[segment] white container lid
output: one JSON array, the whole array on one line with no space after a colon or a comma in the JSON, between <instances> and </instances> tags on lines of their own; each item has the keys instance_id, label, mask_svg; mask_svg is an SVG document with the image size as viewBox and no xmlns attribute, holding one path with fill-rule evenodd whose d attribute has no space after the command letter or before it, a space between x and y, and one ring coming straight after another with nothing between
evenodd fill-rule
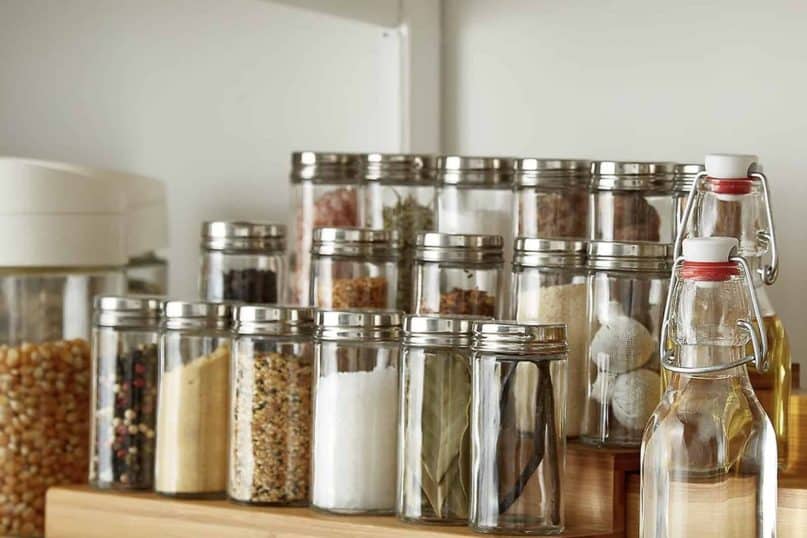
<instances>
[{"instance_id":1,"label":"white container lid","mask_svg":"<svg viewBox=\"0 0 807 538\"><path fill-rule=\"evenodd\" d=\"M685 260L690 262L711 263L723 263L728 262L733 251L739 247L739 242L736 238L730 237L711 237L707 238L691 238L683 240L682 251Z\"/></svg>"},{"instance_id":2,"label":"white container lid","mask_svg":"<svg viewBox=\"0 0 807 538\"><path fill-rule=\"evenodd\" d=\"M733 179L748 178L750 173L758 170L758 158L756 155L744 154L709 154L705 156L705 171L709 177L717 179Z\"/></svg>"}]
</instances>

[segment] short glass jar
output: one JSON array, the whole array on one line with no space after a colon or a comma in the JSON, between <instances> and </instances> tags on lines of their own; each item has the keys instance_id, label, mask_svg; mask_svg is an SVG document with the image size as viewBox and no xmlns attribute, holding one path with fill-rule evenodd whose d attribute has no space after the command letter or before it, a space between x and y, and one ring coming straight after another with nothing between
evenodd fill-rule
<instances>
[{"instance_id":1,"label":"short glass jar","mask_svg":"<svg viewBox=\"0 0 807 538\"><path fill-rule=\"evenodd\" d=\"M163 495L191 498L223 498L227 486L229 394L229 384L232 307L228 304L199 302L167 301L164 306L164 320L160 340L160 371L157 422L157 441L155 475L155 491Z\"/></svg>"},{"instance_id":2,"label":"short glass jar","mask_svg":"<svg viewBox=\"0 0 807 538\"><path fill-rule=\"evenodd\" d=\"M312 371L313 367L313 309L306 307L263 305L242 305L235 308L231 387L230 448L228 498L237 502L260 505L307 505L309 497Z\"/></svg>"},{"instance_id":3,"label":"short glass jar","mask_svg":"<svg viewBox=\"0 0 807 538\"><path fill-rule=\"evenodd\" d=\"M677 238L679 231L681 222L684 216L688 197L698 176L705 173L705 165L698 163L681 163L675 165L674 171L673 190L673 239Z\"/></svg>"},{"instance_id":4,"label":"short glass jar","mask_svg":"<svg viewBox=\"0 0 807 538\"><path fill-rule=\"evenodd\" d=\"M659 401L662 384L658 352L660 329L672 265L672 245L647 242L590 242L588 246L588 322L586 355L588 359L587 397L580 439L587 443L603 447L640 447L644 427Z\"/></svg>"},{"instance_id":5,"label":"short glass jar","mask_svg":"<svg viewBox=\"0 0 807 538\"><path fill-rule=\"evenodd\" d=\"M252 303L275 303L284 289L286 278L285 256L286 234L285 226L270 223L229 221L211 221L203 223L201 247L202 253L200 292L202 300L211 302L228 301L238 301Z\"/></svg>"},{"instance_id":6,"label":"short glass jar","mask_svg":"<svg viewBox=\"0 0 807 538\"><path fill-rule=\"evenodd\" d=\"M515 237L566 238L584 240L588 237L588 189L591 165L590 161L579 160L522 158L514 160L514 205Z\"/></svg>"},{"instance_id":7,"label":"short glass jar","mask_svg":"<svg viewBox=\"0 0 807 538\"><path fill-rule=\"evenodd\" d=\"M152 489L154 480L154 466L156 419L159 326L162 313L162 299L139 296L97 296L94 302L94 320L92 353L93 373L92 391L91 456L89 483L96 488L127 489Z\"/></svg>"},{"instance_id":8,"label":"short glass jar","mask_svg":"<svg viewBox=\"0 0 807 538\"><path fill-rule=\"evenodd\" d=\"M368 309L369 310L318 310L315 315L315 367L312 451L312 507L321 511L344 514L392 514L395 508L397 464L397 408L398 366L401 313L397 311Z\"/></svg>"},{"instance_id":9,"label":"short glass jar","mask_svg":"<svg viewBox=\"0 0 807 538\"><path fill-rule=\"evenodd\" d=\"M568 382L566 405L566 433L569 438L579 435L586 398L588 362L585 355L587 322L586 243L582 241L558 239L523 238L516 238L515 244L512 279L512 318L520 322L541 323L565 323L567 328L568 352L567 372Z\"/></svg>"},{"instance_id":10,"label":"short glass jar","mask_svg":"<svg viewBox=\"0 0 807 538\"><path fill-rule=\"evenodd\" d=\"M564 528L563 486L565 467L565 423L564 406L566 387L565 373L567 354L565 327L557 324L523 324L515 322L476 322L474 326L473 352L471 438L471 485L470 526L477 532L519 534L559 534Z\"/></svg>"},{"instance_id":11,"label":"short glass jar","mask_svg":"<svg viewBox=\"0 0 807 538\"><path fill-rule=\"evenodd\" d=\"M596 241L643 241L671 243L673 239L672 185L675 164L664 162L632 162L598 161L592 163L592 175L590 187L590 230L589 239Z\"/></svg>"},{"instance_id":12,"label":"short glass jar","mask_svg":"<svg viewBox=\"0 0 807 538\"><path fill-rule=\"evenodd\" d=\"M319 228L314 230L312 250L311 293L310 304L320 308L342 309L347 308L395 308L397 297L399 246L397 230L376 230L361 228Z\"/></svg>"}]
</instances>

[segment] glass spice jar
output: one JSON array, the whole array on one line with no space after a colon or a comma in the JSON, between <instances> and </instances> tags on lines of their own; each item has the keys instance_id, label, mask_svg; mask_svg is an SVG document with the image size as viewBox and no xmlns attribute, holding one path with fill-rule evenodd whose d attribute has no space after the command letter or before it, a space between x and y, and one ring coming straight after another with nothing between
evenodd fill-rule
<instances>
[{"instance_id":1,"label":"glass spice jar","mask_svg":"<svg viewBox=\"0 0 807 538\"><path fill-rule=\"evenodd\" d=\"M469 521L472 529L479 532L519 534L559 534L564 528L563 486L565 467L565 423L564 406L566 387L565 373L567 354L565 326L557 324L525 324L514 322L483 322L474 323L472 391L471 440L471 500Z\"/></svg>"},{"instance_id":2,"label":"glass spice jar","mask_svg":"<svg viewBox=\"0 0 807 538\"><path fill-rule=\"evenodd\" d=\"M588 186L590 178L591 162L583 160L519 158L514 161L514 207L515 237L566 238L584 240L588 238Z\"/></svg>"},{"instance_id":3,"label":"glass spice jar","mask_svg":"<svg viewBox=\"0 0 807 538\"><path fill-rule=\"evenodd\" d=\"M315 315L315 360L312 453L312 507L322 511L342 514L391 513L395 510L398 430L397 425L398 364L401 315L399 311L368 309L356 310L318 310Z\"/></svg>"},{"instance_id":4,"label":"glass spice jar","mask_svg":"<svg viewBox=\"0 0 807 538\"><path fill-rule=\"evenodd\" d=\"M398 232L394 230L375 230L363 228L319 228L314 231L312 250L311 295L310 303L316 307L337 309L350 308L395 308L397 301L397 290L399 249Z\"/></svg>"},{"instance_id":5,"label":"glass spice jar","mask_svg":"<svg viewBox=\"0 0 807 538\"><path fill-rule=\"evenodd\" d=\"M275 303L284 289L286 277L285 257L286 233L285 226L270 223L229 221L212 221L203 223L201 244L202 254L200 292L202 300L211 302L232 301L255 303Z\"/></svg>"},{"instance_id":6,"label":"glass spice jar","mask_svg":"<svg viewBox=\"0 0 807 538\"><path fill-rule=\"evenodd\" d=\"M266 305L242 305L235 308L231 385L230 450L228 496L232 501L260 505L307 505L309 497L311 418L311 396L313 361L313 309L306 307Z\"/></svg>"},{"instance_id":7,"label":"glass spice jar","mask_svg":"<svg viewBox=\"0 0 807 538\"><path fill-rule=\"evenodd\" d=\"M89 484L97 488L126 489L149 489L153 488L156 418L159 326L162 312L162 299L142 296L97 296L94 302L94 320L92 354L93 370L92 399L93 419L91 425L91 457Z\"/></svg>"},{"instance_id":8,"label":"glass spice jar","mask_svg":"<svg viewBox=\"0 0 807 538\"><path fill-rule=\"evenodd\" d=\"M290 304L309 305L310 295L311 252L313 232L317 227L361 227L363 221L360 191L360 179L358 175L358 155L342 153L320 153L305 151L292 153L291 187L292 195L289 227L290 247L288 253L290 277L287 300Z\"/></svg>"},{"instance_id":9,"label":"glass spice jar","mask_svg":"<svg viewBox=\"0 0 807 538\"><path fill-rule=\"evenodd\" d=\"M588 362L587 375L587 396L580 440L597 446L614 447L638 447L647 421L658 402L662 385L658 353L659 332L671 267L671 245L648 242L597 242L588 244L588 285L586 354Z\"/></svg>"},{"instance_id":10,"label":"glass spice jar","mask_svg":"<svg viewBox=\"0 0 807 538\"><path fill-rule=\"evenodd\" d=\"M679 233L679 226L684 216L688 197L697 178L705 172L705 165L697 163L680 163L675 165L674 171L673 190L673 239L677 238Z\"/></svg>"},{"instance_id":11,"label":"glass spice jar","mask_svg":"<svg viewBox=\"0 0 807 538\"><path fill-rule=\"evenodd\" d=\"M163 495L191 498L222 498L227 488L229 393L229 384L232 307L228 304L199 302L167 301L164 306L164 318L159 347L160 366L155 477L155 491Z\"/></svg>"},{"instance_id":12,"label":"glass spice jar","mask_svg":"<svg viewBox=\"0 0 807 538\"><path fill-rule=\"evenodd\" d=\"M589 239L597 241L647 241L663 243L673 243L672 189L675 163L662 162L633 162L597 161L592 164L592 175L590 189L590 230Z\"/></svg>"},{"instance_id":13,"label":"glass spice jar","mask_svg":"<svg viewBox=\"0 0 807 538\"><path fill-rule=\"evenodd\" d=\"M433 168L433 160L430 156L416 155L384 154L368 154L361 157L361 173L365 183L364 189L365 227L397 231L400 241L400 254L398 268L397 308L407 312L411 311L412 264L417 234L422 231L434 230L434 200L435 196Z\"/></svg>"},{"instance_id":14,"label":"glass spice jar","mask_svg":"<svg viewBox=\"0 0 807 538\"><path fill-rule=\"evenodd\" d=\"M565 323L567 328L568 352L567 370L568 384L566 404L566 433L568 437L575 437L579 435L586 398L588 362L585 355L587 322L586 245L584 241L557 239L521 238L516 238L513 263L511 304L513 308L511 317L520 322Z\"/></svg>"},{"instance_id":15,"label":"glass spice jar","mask_svg":"<svg viewBox=\"0 0 807 538\"><path fill-rule=\"evenodd\" d=\"M469 235L426 232L418 234L414 266L413 304L418 314L440 313L445 314L478 315L485 317L495 317L505 310L502 305L503 275L502 237L497 235Z\"/></svg>"}]
</instances>

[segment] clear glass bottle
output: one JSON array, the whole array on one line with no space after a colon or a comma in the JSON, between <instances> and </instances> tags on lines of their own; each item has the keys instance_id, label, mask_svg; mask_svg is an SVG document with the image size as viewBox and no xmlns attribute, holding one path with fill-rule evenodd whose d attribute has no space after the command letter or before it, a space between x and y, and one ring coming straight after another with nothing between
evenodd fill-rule
<instances>
[{"instance_id":1,"label":"clear glass bottle","mask_svg":"<svg viewBox=\"0 0 807 538\"><path fill-rule=\"evenodd\" d=\"M777 496L777 456L775 432L751 386L746 366L752 362L764 370L765 342L759 307L750 281L751 271L743 259L736 256L736 238L716 238L686 240L683 250L683 262L676 263L666 309L662 342L662 365L671 372L670 381L661 400L646 427L642 447L640 533L641 538L664 538L682 536L730 536L734 538L773 538L776 534ZM753 350L751 355L746 355L750 344Z\"/></svg>"},{"instance_id":2,"label":"clear glass bottle","mask_svg":"<svg viewBox=\"0 0 807 538\"><path fill-rule=\"evenodd\" d=\"M285 255L286 235L285 226L270 223L230 221L209 221L202 224L200 292L202 300L211 302L234 301L253 303L276 303L285 287L286 277Z\"/></svg>"},{"instance_id":3,"label":"clear glass bottle","mask_svg":"<svg viewBox=\"0 0 807 538\"><path fill-rule=\"evenodd\" d=\"M558 239L545 239L520 237L516 239L512 271L512 318L520 322L547 323L565 323L567 327L568 355L567 368L568 387L566 402L566 437L575 437L579 435L586 400L588 364L585 352L586 348L587 315L586 304L587 289L586 282L586 243L582 241Z\"/></svg>"},{"instance_id":4,"label":"clear glass bottle","mask_svg":"<svg viewBox=\"0 0 807 538\"><path fill-rule=\"evenodd\" d=\"M564 528L565 417L564 408L566 385L565 373L567 354L565 327L559 324L523 324L515 322L478 322L474 324L472 390L471 440L471 500L469 522L473 530L480 532L516 534L560 534Z\"/></svg>"},{"instance_id":5,"label":"clear glass bottle","mask_svg":"<svg viewBox=\"0 0 807 538\"><path fill-rule=\"evenodd\" d=\"M495 317L504 311L502 296L504 291L502 237L497 235L472 235L426 232L418 234L414 265L413 305L417 314L439 313L443 314L480 315L484 317Z\"/></svg>"},{"instance_id":6,"label":"clear glass bottle","mask_svg":"<svg viewBox=\"0 0 807 538\"><path fill-rule=\"evenodd\" d=\"M94 318L92 356L92 389L91 458L89 474L90 486L102 489L149 489L153 488L156 422L159 327L162 313L162 299L157 297L133 296L97 296L94 302Z\"/></svg>"},{"instance_id":7,"label":"clear glass bottle","mask_svg":"<svg viewBox=\"0 0 807 538\"><path fill-rule=\"evenodd\" d=\"M317 307L338 309L351 308L395 308L397 301L398 263L400 251L397 231L377 230L362 228L319 228L314 231L312 251L311 286L311 304Z\"/></svg>"},{"instance_id":8,"label":"clear glass bottle","mask_svg":"<svg viewBox=\"0 0 807 538\"><path fill-rule=\"evenodd\" d=\"M307 505L309 497L311 430L311 399L313 360L313 309L306 307L266 305L242 305L235 308L235 339L233 345L231 384L230 448L228 496L232 501L258 505Z\"/></svg>"},{"instance_id":9,"label":"clear glass bottle","mask_svg":"<svg viewBox=\"0 0 807 538\"><path fill-rule=\"evenodd\" d=\"M411 311L412 264L417 234L423 231L435 230L434 189L433 157L423 155L377 154L368 154L361 157L361 174L365 182L364 189L365 227L371 228L397 231L400 241L400 254L398 268L398 285L397 308L407 312Z\"/></svg>"},{"instance_id":10,"label":"clear glass bottle","mask_svg":"<svg viewBox=\"0 0 807 538\"><path fill-rule=\"evenodd\" d=\"M591 162L581 160L521 158L514 161L514 205L513 209L515 237L563 238L585 240L588 236L588 186L590 179Z\"/></svg>"},{"instance_id":11,"label":"clear glass bottle","mask_svg":"<svg viewBox=\"0 0 807 538\"><path fill-rule=\"evenodd\" d=\"M674 227L673 232L673 238L677 238L679 231L679 225L683 218L686 208L688 197L697 178L706 171L703 164L695 163L680 163L675 165L674 171L673 190L673 223Z\"/></svg>"},{"instance_id":12,"label":"clear glass bottle","mask_svg":"<svg viewBox=\"0 0 807 538\"><path fill-rule=\"evenodd\" d=\"M164 295L167 293L168 281L168 262L159 256L154 252L150 252L139 256L130 258L125 268L128 294L151 295Z\"/></svg>"},{"instance_id":13,"label":"clear glass bottle","mask_svg":"<svg viewBox=\"0 0 807 538\"><path fill-rule=\"evenodd\" d=\"M646 241L668 243L673 241L673 227L672 192L674 163L660 162L633 162L597 161L592 164L592 174L590 190L590 230L589 239L596 241Z\"/></svg>"},{"instance_id":14,"label":"clear glass bottle","mask_svg":"<svg viewBox=\"0 0 807 538\"><path fill-rule=\"evenodd\" d=\"M229 304L199 302L167 301L164 306L164 320L159 349L160 367L157 421L157 441L155 475L155 491L164 495L189 498L222 498L227 488L229 396L229 385L232 308Z\"/></svg>"},{"instance_id":15,"label":"clear glass bottle","mask_svg":"<svg viewBox=\"0 0 807 538\"><path fill-rule=\"evenodd\" d=\"M671 245L648 242L619 242L597 241L588 244L588 323L586 353L588 360L587 396L580 436L582 441L599 447L636 447L640 445L645 424L659 401L662 383L659 373L658 342L671 265Z\"/></svg>"},{"instance_id":16,"label":"clear glass bottle","mask_svg":"<svg viewBox=\"0 0 807 538\"><path fill-rule=\"evenodd\" d=\"M287 301L291 304L308 305L310 298L311 247L314 228L322 227L361 227L364 219L360 193L360 179L358 175L358 155L342 153L319 153L305 151L291 153L292 168L290 176L292 196L288 227L291 244L288 250L288 261L290 276Z\"/></svg>"},{"instance_id":17,"label":"clear glass bottle","mask_svg":"<svg viewBox=\"0 0 807 538\"><path fill-rule=\"evenodd\" d=\"M344 514L386 514L395 512L397 459L397 440L398 366L401 312L389 310L319 310L315 315L315 347L314 404L312 450L312 507L321 511Z\"/></svg>"}]
</instances>

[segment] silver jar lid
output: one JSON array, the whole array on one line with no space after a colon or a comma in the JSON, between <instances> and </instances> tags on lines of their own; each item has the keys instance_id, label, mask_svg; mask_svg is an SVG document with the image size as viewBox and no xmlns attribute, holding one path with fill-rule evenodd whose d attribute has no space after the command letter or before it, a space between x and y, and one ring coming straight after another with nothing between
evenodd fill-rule
<instances>
[{"instance_id":1,"label":"silver jar lid","mask_svg":"<svg viewBox=\"0 0 807 538\"><path fill-rule=\"evenodd\" d=\"M698 163L680 163L675 165L673 188L674 192L687 194L689 193L696 178L699 173L705 172L705 165Z\"/></svg>"},{"instance_id":2,"label":"silver jar lid","mask_svg":"<svg viewBox=\"0 0 807 538\"><path fill-rule=\"evenodd\" d=\"M668 244L642 241L629 242L593 241L588 243L587 262L587 268L597 270L613 270L620 271L666 273L672 270L672 245Z\"/></svg>"},{"instance_id":3,"label":"silver jar lid","mask_svg":"<svg viewBox=\"0 0 807 538\"><path fill-rule=\"evenodd\" d=\"M530 267L584 268L586 264L587 245L585 241L566 239L557 239L526 237L517 237L514 243L514 250L513 267Z\"/></svg>"},{"instance_id":4,"label":"silver jar lid","mask_svg":"<svg viewBox=\"0 0 807 538\"><path fill-rule=\"evenodd\" d=\"M299 183L305 181L324 184L348 184L357 182L357 167L359 154L347 153L302 151L291 153L291 171L290 178L292 183Z\"/></svg>"},{"instance_id":5,"label":"silver jar lid","mask_svg":"<svg viewBox=\"0 0 807 538\"><path fill-rule=\"evenodd\" d=\"M233 308L233 321L234 329L238 334L249 335L298 335L313 334L315 308L310 307L260 304L244 304Z\"/></svg>"},{"instance_id":6,"label":"silver jar lid","mask_svg":"<svg viewBox=\"0 0 807 538\"><path fill-rule=\"evenodd\" d=\"M311 253L320 256L377 257L397 257L400 244L398 230L384 230L365 228L353 228L323 227L314 229L313 234Z\"/></svg>"},{"instance_id":7,"label":"silver jar lid","mask_svg":"<svg viewBox=\"0 0 807 538\"><path fill-rule=\"evenodd\" d=\"M360 176L367 181L391 185L434 185L434 157L429 155L369 153L359 157Z\"/></svg>"},{"instance_id":8,"label":"silver jar lid","mask_svg":"<svg viewBox=\"0 0 807 538\"><path fill-rule=\"evenodd\" d=\"M516 185L521 187L538 186L558 187L575 186L586 186L590 180L591 168L591 160L558 159L518 158L514 162L514 181Z\"/></svg>"},{"instance_id":9,"label":"silver jar lid","mask_svg":"<svg viewBox=\"0 0 807 538\"><path fill-rule=\"evenodd\" d=\"M522 355L527 357L544 356L553 359L565 359L564 355L567 351L566 330L566 324L543 324L523 323L512 321L482 321L474 324L472 350L477 352L498 353L513 355Z\"/></svg>"},{"instance_id":10,"label":"silver jar lid","mask_svg":"<svg viewBox=\"0 0 807 538\"><path fill-rule=\"evenodd\" d=\"M399 339L403 312L395 310L375 309L343 309L339 310L317 310L315 314L315 335L317 339L326 340L354 340L393 341Z\"/></svg>"},{"instance_id":11,"label":"silver jar lid","mask_svg":"<svg viewBox=\"0 0 807 538\"><path fill-rule=\"evenodd\" d=\"M201 247L206 250L217 251L250 252L284 252L286 244L286 225L262 222L232 221L208 221L203 223L201 233Z\"/></svg>"},{"instance_id":12,"label":"silver jar lid","mask_svg":"<svg viewBox=\"0 0 807 538\"><path fill-rule=\"evenodd\" d=\"M639 162L617 161L594 161L591 166L591 186L593 190L608 190L649 191L663 193L670 193L672 189L673 177L675 164L670 162Z\"/></svg>"},{"instance_id":13,"label":"silver jar lid","mask_svg":"<svg viewBox=\"0 0 807 538\"><path fill-rule=\"evenodd\" d=\"M415 346L436 346L469 347L472 339L472 329L474 322L490 319L482 316L433 314L435 315L409 315L404 318L403 327L403 340L404 344Z\"/></svg>"},{"instance_id":14,"label":"silver jar lid","mask_svg":"<svg viewBox=\"0 0 807 538\"><path fill-rule=\"evenodd\" d=\"M436 232L419 232L416 239L415 259L419 261L438 262L502 263L503 258L503 238L499 235L451 234Z\"/></svg>"},{"instance_id":15,"label":"silver jar lid","mask_svg":"<svg viewBox=\"0 0 807 538\"><path fill-rule=\"evenodd\" d=\"M435 176L437 184L452 185L463 187L510 189L513 181L513 173L514 159L507 157L470 157L451 155L446 155L435 158Z\"/></svg>"},{"instance_id":16,"label":"silver jar lid","mask_svg":"<svg viewBox=\"0 0 807 538\"><path fill-rule=\"evenodd\" d=\"M100 327L141 328L158 328L162 317L164 298L153 296L96 296L93 301L94 313L94 324Z\"/></svg>"},{"instance_id":17,"label":"silver jar lid","mask_svg":"<svg viewBox=\"0 0 807 538\"><path fill-rule=\"evenodd\" d=\"M232 312L237 303L219 303L199 301L190 301L170 300L165 302L163 308L165 329L172 330L212 329L217 330L230 330L232 321Z\"/></svg>"}]
</instances>

